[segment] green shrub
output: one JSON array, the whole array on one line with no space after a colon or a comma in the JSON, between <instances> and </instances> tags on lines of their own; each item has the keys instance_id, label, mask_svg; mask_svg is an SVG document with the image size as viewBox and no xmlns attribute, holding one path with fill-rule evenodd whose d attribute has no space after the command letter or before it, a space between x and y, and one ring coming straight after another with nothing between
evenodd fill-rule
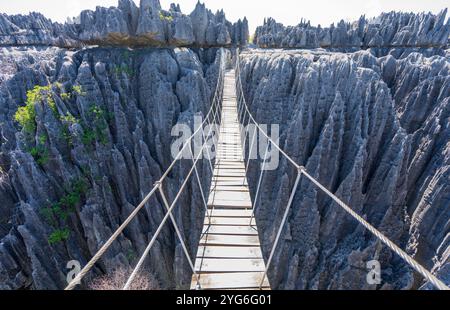
<instances>
[{"instance_id":1,"label":"green shrub","mask_svg":"<svg viewBox=\"0 0 450 310\"><path fill-rule=\"evenodd\" d=\"M63 228L65 229L57 229L50 234L48 238L48 242L52 245L62 241L64 241L68 239L70 235L70 230L67 228Z\"/></svg>"},{"instance_id":2,"label":"green shrub","mask_svg":"<svg viewBox=\"0 0 450 310\"><path fill-rule=\"evenodd\" d=\"M16 121L21 125L25 132L30 133L34 133L35 129L36 131L36 126L35 121L36 113L34 105L27 105L23 107L19 107L14 117L15 121Z\"/></svg>"},{"instance_id":3,"label":"green shrub","mask_svg":"<svg viewBox=\"0 0 450 310\"><path fill-rule=\"evenodd\" d=\"M86 94L86 92L84 92L82 86L78 85L74 85L73 87L72 85L72 91L76 94L81 96L85 96Z\"/></svg>"},{"instance_id":4,"label":"green shrub","mask_svg":"<svg viewBox=\"0 0 450 310\"><path fill-rule=\"evenodd\" d=\"M41 214L47 222L49 222L52 226L56 226L57 224L54 217L54 212L53 207L54 206L50 207L41 208L40 211Z\"/></svg>"},{"instance_id":5,"label":"green shrub","mask_svg":"<svg viewBox=\"0 0 450 310\"><path fill-rule=\"evenodd\" d=\"M91 146L97 141L105 145L108 143L108 138L104 131L109 127L107 121L113 117L112 115L107 113L101 108L98 106L94 105L88 110L92 117L92 121L89 125L85 124L83 126L84 130L81 139L82 143L86 146Z\"/></svg>"},{"instance_id":6,"label":"green shrub","mask_svg":"<svg viewBox=\"0 0 450 310\"><path fill-rule=\"evenodd\" d=\"M49 243L52 244L68 239L71 231L67 228L57 228L61 222L65 225L69 216L75 211L76 206L80 204L88 189L88 184L84 179L80 178L75 180L70 183L67 193L56 202L50 206L41 209L40 212L48 223L56 229L51 234L48 238Z\"/></svg>"},{"instance_id":7,"label":"green shrub","mask_svg":"<svg viewBox=\"0 0 450 310\"><path fill-rule=\"evenodd\" d=\"M80 178L78 179L72 183L72 187L73 191L81 195L85 195L86 194L88 189L88 185L84 179Z\"/></svg>"},{"instance_id":8,"label":"green shrub","mask_svg":"<svg viewBox=\"0 0 450 310\"><path fill-rule=\"evenodd\" d=\"M92 106L89 111L94 117L97 124L98 125L102 126L102 129L106 129L106 123L102 121L104 120L107 122L108 122L114 119L114 114L110 112L107 112L100 107L96 106Z\"/></svg>"},{"instance_id":9,"label":"green shrub","mask_svg":"<svg viewBox=\"0 0 450 310\"><path fill-rule=\"evenodd\" d=\"M67 101L68 100L72 98L74 98L74 94L78 95L79 96L85 96L86 94L86 92L84 92L82 86L78 85L73 85L75 86L72 86L70 91L66 92L61 92L60 96L61 98L62 99Z\"/></svg>"},{"instance_id":10,"label":"green shrub","mask_svg":"<svg viewBox=\"0 0 450 310\"><path fill-rule=\"evenodd\" d=\"M59 204L63 206L65 208L70 210L71 211L75 210L75 208L81 201L83 196L86 194L88 187L87 183L82 179L78 179L71 184L71 191L60 199Z\"/></svg>"},{"instance_id":11,"label":"green shrub","mask_svg":"<svg viewBox=\"0 0 450 310\"><path fill-rule=\"evenodd\" d=\"M118 76L122 74L123 73L127 74L129 76L134 76L134 72L133 68L126 64L122 64L120 65L115 67L113 70L116 76Z\"/></svg>"},{"instance_id":12,"label":"green shrub","mask_svg":"<svg viewBox=\"0 0 450 310\"><path fill-rule=\"evenodd\" d=\"M61 198L60 203L70 210L74 210L75 206L81 202L81 196L79 193L75 192L72 192L66 195Z\"/></svg>"},{"instance_id":13,"label":"green shrub","mask_svg":"<svg viewBox=\"0 0 450 310\"><path fill-rule=\"evenodd\" d=\"M66 142L69 146L70 147L74 146L73 145L73 137L69 129L69 126L67 124L63 124L61 131L61 136Z\"/></svg>"},{"instance_id":14,"label":"green shrub","mask_svg":"<svg viewBox=\"0 0 450 310\"><path fill-rule=\"evenodd\" d=\"M67 210L62 204L60 199L60 202L58 202L52 205L51 208L50 207L53 216L65 222L69 216L71 211L72 212L75 210Z\"/></svg>"},{"instance_id":15,"label":"green shrub","mask_svg":"<svg viewBox=\"0 0 450 310\"><path fill-rule=\"evenodd\" d=\"M37 164L38 164L42 166L48 163L49 159L49 152L47 148L42 144L38 144L37 146L30 149L30 153L35 160Z\"/></svg>"},{"instance_id":16,"label":"green shrub","mask_svg":"<svg viewBox=\"0 0 450 310\"><path fill-rule=\"evenodd\" d=\"M86 146L91 146L96 140L96 135L95 131L89 128L85 128L83 134L81 138L82 143Z\"/></svg>"},{"instance_id":17,"label":"green shrub","mask_svg":"<svg viewBox=\"0 0 450 310\"><path fill-rule=\"evenodd\" d=\"M129 262L133 262L135 260L137 256L134 250L132 249L128 249L127 254L128 255L126 255Z\"/></svg>"},{"instance_id":18,"label":"green shrub","mask_svg":"<svg viewBox=\"0 0 450 310\"><path fill-rule=\"evenodd\" d=\"M65 100L69 100L71 98L71 94L69 93L64 92L62 93L61 94L61 99Z\"/></svg>"},{"instance_id":19,"label":"green shrub","mask_svg":"<svg viewBox=\"0 0 450 310\"><path fill-rule=\"evenodd\" d=\"M44 145L47 141L47 137L44 135L40 135L42 136L39 136L38 140L41 145Z\"/></svg>"},{"instance_id":20,"label":"green shrub","mask_svg":"<svg viewBox=\"0 0 450 310\"><path fill-rule=\"evenodd\" d=\"M171 15L167 15L163 14L164 13L160 11L159 14L159 16L160 20L164 21L171 22L173 21L173 17Z\"/></svg>"},{"instance_id":21,"label":"green shrub","mask_svg":"<svg viewBox=\"0 0 450 310\"><path fill-rule=\"evenodd\" d=\"M73 136L69 129L69 126L79 122L78 118L77 120L73 115L71 115L68 111L67 114L63 116L60 117L60 119L63 123L61 131L61 137L66 140L67 143L71 148L73 144Z\"/></svg>"},{"instance_id":22,"label":"green shrub","mask_svg":"<svg viewBox=\"0 0 450 310\"><path fill-rule=\"evenodd\" d=\"M101 107L94 105L88 111L94 116L96 120L100 120L104 118L105 112Z\"/></svg>"},{"instance_id":23,"label":"green shrub","mask_svg":"<svg viewBox=\"0 0 450 310\"><path fill-rule=\"evenodd\" d=\"M60 119L61 121L66 122L70 124L73 124L78 123L78 120L72 115L68 112L67 111L66 115L61 116Z\"/></svg>"},{"instance_id":24,"label":"green shrub","mask_svg":"<svg viewBox=\"0 0 450 310\"><path fill-rule=\"evenodd\" d=\"M35 106L38 102L45 101L49 106L55 115L58 114L55 102L52 96L52 88L51 84L46 86L36 86L31 90L27 91L25 106L19 107L14 116L15 121L19 123L25 132L31 134L35 132L36 128L36 113Z\"/></svg>"}]
</instances>

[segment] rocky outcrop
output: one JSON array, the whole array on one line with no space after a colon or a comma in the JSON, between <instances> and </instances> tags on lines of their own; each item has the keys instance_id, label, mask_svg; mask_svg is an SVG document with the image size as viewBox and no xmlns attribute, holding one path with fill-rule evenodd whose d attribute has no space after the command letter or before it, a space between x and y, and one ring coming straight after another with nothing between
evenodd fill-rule
<instances>
[{"instance_id":1,"label":"rocky outcrop","mask_svg":"<svg viewBox=\"0 0 450 310\"><path fill-rule=\"evenodd\" d=\"M78 47L86 45L153 46L173 47L180 46L210 47L229 46L234 45L245 46L248 41L248 23L246 19L233 24L226 20L224 12L219 10L215 15L199 2L193 12L189 15L182 14L179 6L172 4L168 11L162 10L159 0L141 0L139 8L132 0L119 0L118 7L97 7L95 11L87 10L81 12L79 17L74 19L73 22L64 24L53 23L40 14L34 13L27 16L18 15L16 16L0 15L0 45L8 46L13 45L40 45L64 47Z\"/></svg>"},{"instance_id":2,"label":"rocky outcrop","mask_svg":"<svg viewBox=\"0 0 450 310\"><path fill-rule=\"evenodd\" d=\"M82 45L82 44L68 35L74 31L73 25L63 25L58 23L54 23L39 13L31 13L27 16L19 15L8 15L0 13L0 45L7 46L35 45L50 46L65 46L78 47Z\"/></svg>"},{"instance_id":3,"label":"rocky outcrop","mask_svg":"<svg viewBox=\"0 0 450 310\"><path fill-rule=\"evenodd\" d=\"M172 126L180 122L191 124L195 115L204 115L209 107L217 81L218 65L217 49L168 48L164 49L129 49L130 46L190 46L201 47L247 45L248 25L246 18L231 25L222 10L214 14L199 2L191 15L183 15L178 5L172 5L168 11L162 10L158 0L142 0L139 7L130 0L120 0L118 6L83 12L73 23L57 24L36 13L25 16L0 15L0 242L0 289L61 289L66 285L67 261L78 260L83 266L148 192L171 162ZM314 51L273 51L249 50L243 53L241 65L245 95L254 116L261 123L281 125L280 146L323 184L445 282L449 284L450 144L450 75L449 52L443 49L448 43L449 25L444 11L437 15L423 14L386 13L373 20L362 19L352 24L342 22L328 28L312 27L304 21L298 27L285 27L270 19L257 31L256 42L263 47L328 48ZM294 199L288 222L269 274L273 289L429 289L433 288L307 180L302 178ZM95 267L85 280L134 265L166 213L160 197L156 194ZM283 158L277 170L265 172L256 213L265 258L269 253L295 178L295 171ZM163 288L188 288L191 272L172 226L167 223L144 265ZM176 219L192 257L196 251L204 214L199 186L207 193L211 173L205 160L197 167L203 184L191 179L174 212ZM176 165L164 184L165 195L172 202L192 163L187 160ZM374 258L382 264L382 283L378 286L367 283L366 263ZM259 179L258 162L251 161L248 178L253 196ZM78 47L93 44L117 47L72 50L59 47Z\"/></svg>"},{"instance_id":4,"label":"rocky outcrop","mask_svg":"<svg viewBox=\"0 0 450 310\"><path fill-rule=\"evenodd\" d=\"M346 54L315 51L251 51L242 54L241 64L245 95L254 116L262 124L280 124L280 146L324 185L391 239L448 284L449 222L450 165L449 146L450 89L449 60L435 55L431 59L415 52L400 60L390 56L377 58L367 51ZM305 178L302 178L294 199L291 212L269 275L273 288L288 289L402 289L417 288L424 284L423 278L413 273L407 264L382 244ZM265 172L256 215L265 257L270 251L295 178L295 172L291 164L283 159L277 170ZM382 264L382 283L378 286L366 283L366 263L374 258ZM250 165L249 182L253 195L259 176L259 167L256 161Z\"/></svg>"},{"instance_id":5,"label":"rocky outcrop","mask_svg":"<svg viewBox=\"0 0 450 310\"><path fill-rule=\"evenodd\" d=\"M312 26L309 22L301 21L299 25L286 27L271 18L265 20L263 25L257 28L254 39L254 43L263 48L335 48L339 49L384 48L420 47L424 48L443 47L447 46L450 33L450 21L446 19L447 8L436 15L423 13L419 14L395 12L384 13L374 19L368 19L364 16L352 23L347 23L342 20L338 23L325 28Z\"/></svg>"},{"instance_id":6,"label":"rocky outcrop","mask_svg":"<svg viewBox=\"0 0 450 310\"><path fill-rule=\"evenodd\" d=\"M245 46L248 44L249 36L249 32L248 21L246 17L244 17L242 21L238 20L237 24L232 29L232 39L237 45L241 46Z\"/></svg>"},{"instance_id":7,"label":"rocky outcrop","mask_svg":"<svg viewBox=\"0 0 450 310\"><path fill-rule=\"evenodd\" d=\"M106 44L118 41L124 42L132 35L136 32L136 22L139 15L138 10L133 1L125 0L121 0L118 7L113 7L107 8L101 7L97 7L95 11L86 10L81 12L79 25L77 25L78 30L75 35L81 41L91 44L98 43L103 40Z\"/></svg>"},{"instance_id":8,"label":"rocky outcrop","mask_svg":"<svg viewBox=\"0 0 450 310\"><path fill-rule=\"evenodd\" d=\"M40 48L35 49L3 48L0 52L0 199L0 289L61 289L66 286L67 261L78 260L83 266L145 196L172 161L170 147L172 140L171 127L178 122L192 124L194 115L203 115L208 109L215 89L219 63L215 50L166 49L162 50L94 49L75 52L57 48ZM110 272L120 267L133 267L166 212L157 194L150 201L90 273L87 279ZM171 224L167 223L149 256L146 267L156 278L163 288L188 288L190 283L191 272ZM195 253L203 221L204 211L196 179L192 178L174 211L177 223L187 243L191 256ZM172 202L192 163L190 160L181 160L163 184L166 194ZM23 129L14 119L15 112L27 101L27 91L36 90L35 114L31 118L33 126ZM197 165L206 193L210 176L208 162Z\"/></svg>"}]
</instances>

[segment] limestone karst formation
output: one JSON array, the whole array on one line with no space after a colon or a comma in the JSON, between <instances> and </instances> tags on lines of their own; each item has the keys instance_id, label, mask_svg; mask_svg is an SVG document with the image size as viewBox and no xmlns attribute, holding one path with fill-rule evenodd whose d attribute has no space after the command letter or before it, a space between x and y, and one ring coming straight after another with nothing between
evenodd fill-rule
<instances>
[{"instance_id":1,"label":"limestone karst formation","mask_svg":"<svg viewBox=\"0 0 450 310\"><path fill-rule=\"evenodd\" d=\"M63 24L55 23L38 13L11 16L0 13L0 289L61 289L66 286L67 261L78 260L84 265L148 192L171 162L172 127L179 122L193 126L194 116L202 116L209 109L216 87L221 49L230 63L236 46L242 47L240 60L244 95L256 120L264 124L280 124L280 146L322 183L443 281L450 285L450 60L448 46L450 27L445 10L436 15L390 12L373 19L363 17L355 23L340 22L327 28L314 27L305 21L294 27L286 27L269 18L256 30L255 41L258 48L246 48L249 35L248 20L244 18L234 23L228 22L223 11L213 13L200 3L186 16L175 3L163 11L158 0L142 0L138 7L132 0L120 0L118 6L84 11L70 22ZM414 289L432 287L308 181L302 179L269 275L272 287L280 289ZM127 270L134 265L166 213L160 197L156 195L107 252L83 283L85 289L90 279L110 273L119 267ZM284 159L277 170L265 172L256 215L265 259L269 253L295 176ZM166 224L145 264L146 269L164 289L189 288L191 272L172 226ZM199 185L192 179L173 213L193 257L196 253L204 215ZM183 160L177 164L164 185L168 198L172 201L192 162ZM366 262L372 259L381 261L383 283L377 286L366 283ZM255 194L259 161L251 161L248 174L251 194ZM203 189L207 193L211 176L206 160L198 167Z\"/></svg>"},{"instance_id":2,"label":"limestone karst formation","mask_svg":"<svg viewBox=\"0 0 450 310\"><path fill-rule=\"evenodd\" d=\"M345 54L322 51L252 51L242 53L242 78L245 96L256 119L263 124L280 124L280 146L319 180L388 236L448 283L450 275L448 221L450 214L449 196L450 192L450 64L448 58L437 56L428 58L416 52L398 60L390 55L378 58L366 51ZM341 289L370 288L365 279L365 261L378 258L382 266L383 288L392 289L416 288L423 284L421 277L414 278L410 268L307 180L303 178L293 204L281 250L276 252L271 284L284 289ZM263 249L268 255L295 177L294 170L289 162L282 160L279 169L265 172L257 212L258 227L266 243ZM249 183L254 193L259 175L258 162L253 162L249 171Z\"/></svg>"},{"instance_id":3,"label":"limestone karst formation","mask_svg":"<svg viewBox=\"0 0 450 310\"><path fill-rule=\"evenodd\" d=\"M87 10L81 12L72 22L63 24L52 22L41 14L37 13L9 16L5 14L0 14L0 45L28 45L26 44L66 47L80 47L86 45L166 46L188 46L207 47L241 45L246 45L248 41L248 23L246 17L233 24L227 20L223 11L219 11L214 14L202 4L198 2L194 10L189 16L182 13L179 6L172 4L168 11L162 9L159 0L141 0L138 8L133 0L119 0L118 7L97 7L95 11Z\"/></svg>"},{"instance_id":4,"label":"limestone karst formation","mask_svg":"<svg viewBox=\"0 0 450 310\"><path fill-rule=\"evenodd\" d=\"M314 26L303 20L296 26L285 26L271 18L265 19L264 24L257 28L254 38L254 43L261 47L306 48L365 48L371 48L384 47L388 48L403 47L443 47L447 46L450 33L450 22L446 17L447 9L443 9L439 14L424 13L420 14L396 12L384 13L377 17L368 19L364 16L352 23L341 21L328 27Z\"/></svg>"}]
</instances>

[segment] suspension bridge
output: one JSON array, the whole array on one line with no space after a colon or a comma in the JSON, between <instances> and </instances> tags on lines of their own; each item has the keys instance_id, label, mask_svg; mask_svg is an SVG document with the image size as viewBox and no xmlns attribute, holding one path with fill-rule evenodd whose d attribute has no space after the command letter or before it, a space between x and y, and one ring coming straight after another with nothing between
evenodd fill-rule
<instances>
[{"instance_id":1,"label":"suspension bridge","mask_svg":"<svg viewBox=\"0 0 450 310\"><path fill-rule=\"evenodd\" d=\"M174 228L192 272L191 289L271 289L268 273L295 197L300 178L305 177L327 195L341 208L369 231L437 289L449 291L449 287L368 222L318 181L302 166L296 163L276 142L271 139L252 115L246 102L242 87L239 54L237 49L234 69L227 68L225 50L221 48L217 83L211 105L202 124L184 143L180 151L168 168L143 200L67 286L66 290L74 289L101 258L111 245L154 195L159 194L167 211L122 289L128 290L143 266L148 255L165 224L170 220ZM263 258L255 214L266 163L266 156L269 148L275 148L290 164L296 175L283 216L267 260ZM191 257L182 234L172 213L178 202L181 195L194 175L200 189L205 215L204 223L195 258ZM249 142L248 157L245 152L247 140L244 130L250 124L254 125L255 130L268 141L266 151L261 164L257 186L253 201L251 199L247 179L247 174L254 141ZM212 174L210 189L207 198L202 189L201 178L197 166L204 151L209 153L208 142L213 126L205 136L203 126L219 123L219 136L216 148L216 157L207 156ZM163 185L176 163L188 149L192 154L192 165L172 202L167 199ZM198 155L194 156L191 147L192 140L200 134L204 137L204 142Z\"/></svg>"}]
</instances>

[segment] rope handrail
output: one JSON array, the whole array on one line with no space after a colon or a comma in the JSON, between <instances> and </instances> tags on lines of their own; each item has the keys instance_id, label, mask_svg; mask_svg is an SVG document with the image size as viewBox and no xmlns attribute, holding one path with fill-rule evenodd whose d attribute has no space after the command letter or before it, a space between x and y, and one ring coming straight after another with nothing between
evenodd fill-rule
<instances>
[{"instance_id":1,"label":"rope handrail","mask_svg":"<svg viewBox=\"0 0 450 310\"><path fill-rule=\"evenodd\" d=\"M144 252L141 256L138 262L124 286L122 290L128 290L131 284L135 278L137 274L141 268L149 252L153 246L156 239L159 235L168 218L170 217L175 228L177 235L181 242L184 253L188 260L190 266L193 272L196 277L197 283L197 287L200 288L200 278L195 269L195 267L190 257L186 246L178 227L172 214L173 209L175 208L176 204L188 182L194 170L197 174L196 166L198 161L199 161L203 151L207 145L207 141L205 141L202 146L201 150L193 162L193 164L170 207L169 206L167 199L162 189L162 186L159 187L161 195L163 199L164 204L167 210L167 212L146 248ZM209 136L212 130L211 125L207 136ZM192 156L193 156L192 150L193 149L189 148ZM206 211L208 215L207 205L205 205ZM201 184L198 185L201 187Z\"/></svg>"},{"instance_id":2,"label":"rope handrail","mask_svg":"<svg viewBox=\"0 0 450 310\"><path fill-rule=\"evenodd\" d=\"M236 66L235 66L239 89L241 94L238 98L238 104L242 101L242 105L244 106L249 117L264 136L267 138L271 145L278 149L283 156L292 164L297 168L298 174L286 209L275 241L266 268L261 284L264 282L275 249L278 243L280 235L286 221L287 215L289 210L298 185L299 179L302 174L307 177L310 181L320 189L332 199L349 214L399 256L426 279L436 287L441 290L450 290L448 286L429 271L394 243L382 233L354 211L339 198L308 173L305 167L298 164L274 141L267 135L257 122L249 110L243 91L241 78L239 49L237 49L236 56Z\"/></svg>"},{"instance_id":3,"label":"rope handrail","mask_svg":"<svg viewBox=\"0 0 450 310\"><path fill-rule=\"evenodd\" d=\"M162 188L162 183L167 177L183 153L186 148L203 127L208 120L212 112L219 101L218 93L224 77L224 53L223 49L220 49L220 59L218 77L215 91L210 108L203 122L193 133L190 137L186 139L185 143L172 162L144 199L139 204L127 218L96 253L80 271L70 283L66 286L65 290L71 290L75 288L92 268L95 264L104 254L112 244L135 217L155 193L158 189ZM168 217L171 212L167 212L166 216ZM215 118L215 110L214 115L214 120ZM167 218L165 218L164 223ZM201 155L200 151L199 155Z\"/></svg>"}]
</instances>

